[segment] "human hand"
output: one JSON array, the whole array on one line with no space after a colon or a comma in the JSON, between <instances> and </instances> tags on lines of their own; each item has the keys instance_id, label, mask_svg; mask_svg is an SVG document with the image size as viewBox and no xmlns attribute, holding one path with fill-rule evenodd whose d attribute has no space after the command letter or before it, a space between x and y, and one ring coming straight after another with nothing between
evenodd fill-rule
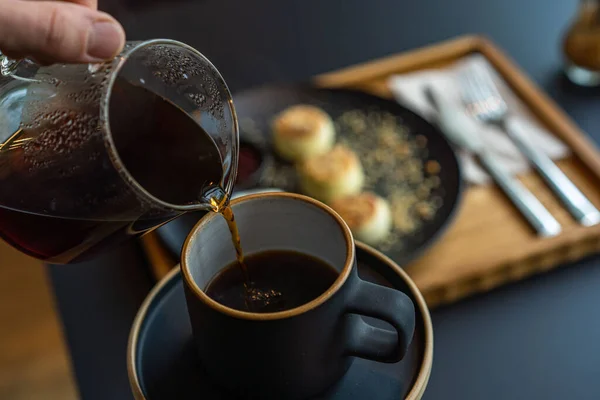
<instances>
[{"instance_id":1,"label":"human hand","mask_svg":"<svg viewBox=\"0 0 600 400\"><path fill-rule=\"evenodd\" d=\"M114 18L103 12L97 11L97 0L72 0L50 1L24 0L0 0L0 51L10 58L18 58L30 57L44 64L50 64L55 62L76 63L98 62L114 57L122 50L125 40L124 30Z\"/></svg>"}]
</instances>

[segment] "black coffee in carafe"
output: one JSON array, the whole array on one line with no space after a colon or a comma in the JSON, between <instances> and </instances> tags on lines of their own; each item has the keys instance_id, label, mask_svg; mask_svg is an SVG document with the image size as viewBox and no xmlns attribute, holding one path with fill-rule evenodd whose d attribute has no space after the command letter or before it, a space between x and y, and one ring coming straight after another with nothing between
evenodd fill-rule
<instances>
[{"instance_id":1,"label":"black coffee in carafe","mask_svg":"<svg viewBox=\"0 0 600 400\"><path fill-rule=\"evenodd\" d=\"M102 135L94 135L98 125L98 118L85 119L85 112L54 111L52 115L40 115L31 123L17 131L0 149L0 237L21 251L49 262L64 263L82 260L109 246L142 233L178 215L177 213L158 213L148 212L141 215L123 211L134 209L131 205L139 200L132 190L124 190L115 184L117 172L106 154L85 151L89 158L78 162L74 149L86 146L104 146ZM111 136L122 164L139 185L156 198L171 204L193 204L208 187L219 185L224 173L219 149L213 140L196 121L174 104L148 90L118 78L113 86L109 107Z\"/></svg>"}]
</instances>

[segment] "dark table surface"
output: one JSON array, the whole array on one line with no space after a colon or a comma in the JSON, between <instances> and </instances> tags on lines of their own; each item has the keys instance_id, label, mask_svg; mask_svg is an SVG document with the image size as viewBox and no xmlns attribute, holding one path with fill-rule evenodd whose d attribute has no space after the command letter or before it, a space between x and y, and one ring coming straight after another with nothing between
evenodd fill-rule
<instances>
[{"instance_id":1,"label":"dark table surface","mask_svg":"<svg viewBox=\"0 0 600 400\"><path fill-rule=\"evenodd\" d=\"M600 90L581 90L567 83L561 75L560 39L575 11L578 1L518 0L419 0L257 0L249 1L229 0L161 1L147 0L100 0L101 8L111 12L123 23L130 39L165 37L186 41L208 56L221 71L233 91L268 82L302 80L315 74L439 41L467 33L483 33L500 45L527 73L555 99L596 142L600 142ZM480 295L434 311L435 350L433 371L425 399L600 399L600 257L593 257L548 273ZM82 399L131 399L125 367L125 351L129 328L137 308L152 285L143 254L135 242L84 265L50 266L50 272Z\"/></svg>"}]
</instances>

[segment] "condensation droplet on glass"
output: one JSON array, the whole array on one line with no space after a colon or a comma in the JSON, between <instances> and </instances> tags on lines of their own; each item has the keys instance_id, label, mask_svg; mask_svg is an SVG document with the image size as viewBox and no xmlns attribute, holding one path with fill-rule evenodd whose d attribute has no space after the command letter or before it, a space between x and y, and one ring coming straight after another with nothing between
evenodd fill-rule
<instances>
[{"instance_id":1,"label":"condensation droplet on glass","mask_svg":"<svg viewBox=\"0 0 600 400\"><path fill-rule=\"evenodd\" d=\"M54 77L49 79L48 83L56 87L57 87L63 82L58 79L59 78Z\"/></svg>"},{"instance_id":2,"label":"condensation droplet on glass","mask_svg":"<svg viewBox=\"0 0 600 400\"><path fill-rule=\"evenodd\" d=\"M100 69L102 65L101 63L91 63L89 64L88 65L88 72L92 74L93 74L97 73Z\"/></svg>"}]
</instances>

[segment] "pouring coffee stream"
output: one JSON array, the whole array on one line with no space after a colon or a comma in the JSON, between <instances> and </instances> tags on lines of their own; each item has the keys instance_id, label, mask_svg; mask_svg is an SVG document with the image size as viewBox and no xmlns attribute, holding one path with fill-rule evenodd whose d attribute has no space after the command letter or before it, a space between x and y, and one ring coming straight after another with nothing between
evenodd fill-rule
<instances>
[{"instance_id":1,"label":"pouring coffee stream","mask_svg":"<svg viewBox=\"0 0 600 400\"><path fill-rule=\"evenodd\" d=\"M229 204L230 200L226 193L220 188L220 187L216 186L210 188L203 196L207 198L213 212L221 214L226 222L231 235L232 245L234 246L236 254L236 258L239 268L243 275L245 295L244 296L246 307L252 309L251 303L249 300L252 283L248 269L244 262L244 256L241 244L241 240L234 214Z\"/></svg>"},{"instance_id":2,"label":"pouring coffee stream","mask_svg":"<svg viewBox=\"0 0 600 400\"><path fill-rule=\"evenodd\" d=\"M239 231L232 208L229 203L230 199L220 187L213 187L205 192L204 196L208 198L214 212L221 214L227 224L231 236L232 244L235 249L236 255L237 266L242 275L243 291L243 302L247 311L255 312L259 312L283 299L284 293L272 287L258 287L253 280L248 266L245 261ZM211 287L214 281L218 281L222 276L219 274L213 278L207 287Z\"/></svg>"}]
</instances>

